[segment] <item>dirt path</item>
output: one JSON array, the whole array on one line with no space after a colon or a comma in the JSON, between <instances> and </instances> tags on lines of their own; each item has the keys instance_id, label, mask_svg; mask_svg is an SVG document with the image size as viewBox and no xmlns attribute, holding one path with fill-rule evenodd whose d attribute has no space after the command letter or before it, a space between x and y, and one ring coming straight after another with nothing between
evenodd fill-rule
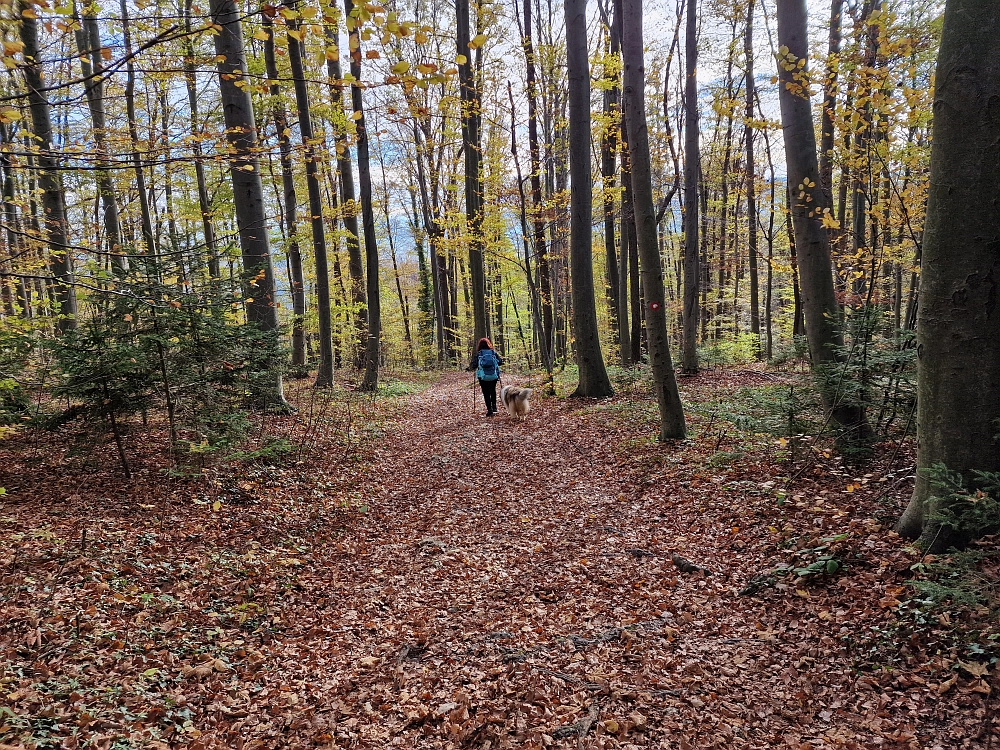
<instances>
[{"instance_id":1,"label":"dirt path","mask_svg":"<svg viewBox=\"0 0 1000 750\"><path fill-rule=\"evenodd\" d=\"M677 486L645 483L635 464L622 458L621 434L612 431L603 411L585 404L538 400L525 423L474 414L467 380L456 375L414 398L401 432L392 437L388 460L378 473L370 517L344 541L343 554L329 565L331 613L321 635L301 644L302 680L321 680L314 729L351 747L539 747L549 745L595 747L867 747L865 740L886 740L874 708L867 718L847 693L853 681L834 627L815 628L735 593L755 570L732 545L732 525L724 493L709 507L691 494L711 480L690 475ZM680 574L668 556L673 550L717 568L712 576ZM847 612L824 613L831 623Z\"/></svg>"},{"instance_id":2,"label":"dirt path","mask_svg":"<svg viewBox=\"0 0 1000 750\"><path fill-rule=\"evenodd\" d=\"M799 480L787 502L776 497L773 485L782 468L766 448L730 445L701 409L688 414L695 439L671 447L653 443L652 408L643 393L600 402L536 398L527 421L484 417L466 376L450 375L413 397L363 456L333 442L325 458L275 467L250 466L237 488L214 491L204 479L164 481L156 447L137 457L135 479L124 483L112 462L70 451L67 437L27 433L0 445L0 486L9 487L0 520L0 746L112 750L190 748L541 748L982 748L989 719L986 682L955 671L956 655L907 652L895 609L912 561L834 471L821 466ZM792 575L752 597L737 593L756 575L831 537L849 572L792 584ZM685 380L682 388L716 394L765 376L733 370ZM670 558L676 552L713 573L682 573ZM318 425L329 434L354 423L332 418ZM288 430L303 428L305 411L287 420ZM345 498L367 511L343 513Z\"/></svg>"}]
</instances>

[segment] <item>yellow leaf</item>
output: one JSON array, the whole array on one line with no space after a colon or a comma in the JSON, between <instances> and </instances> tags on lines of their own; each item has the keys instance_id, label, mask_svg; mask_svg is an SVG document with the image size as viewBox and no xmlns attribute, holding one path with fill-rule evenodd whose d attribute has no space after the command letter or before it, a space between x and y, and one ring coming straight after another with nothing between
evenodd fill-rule
<instances>
[{"instance_id":1,"label":"yellow leaf","mask_svg":"<svg viewBox=\"0 0 1000 750\"><path fill-rule=\"evenodd\" d=\"M803 589L796 589L795 594L802 598L811 598L809 592Z\"/></svg>"},{"instance_id":2,"label":"yellow leaf","mask_svg":"<svg viewBox=\"0 0 1000 750\"><path fill-rule=\"evenodd\" d=\"M331 61L335 61L339 59L339 51L337 47L333 46L328 46L325 51L326 59Z\"/></svg>"},{"instance_id":3,"label":"yellow leaf","mask_svg":"<svg viewBox=\"0 0 1000 750\"><path fill-rule=\"evenodd\" d=\"M457 65L465 65L468 61L468 57L462 54L456 56L455 61Z\"/></svg>"},{"instance_id":4,"label":"yellow leaf","mask_svg":"<svg viewBox=\"0 0 1000 750\"><path fill-rule=\"evenodd\" d=\"M314 18L317 14L318 10L314 7L309 6L304 8L300 11L301 17L305 19L310 19Z\"/></svg>"},{"instance_id":5,"label":"yellow leaf","mask_svg":"<svg viewBox=\"0 0 1000 750\"><path fill-rule=\"evenodd\" d=\"M483 46L486 42L488 38L485 34L477 34L469 44L470 49L476 49Z\"/></svg>"},{"instance_id":6,"label":"yellow leaf","mask_svg":"<svg viewBox=\"0 0 1000 750\"><path fill-rule=\"evenodd\" d=\"M5 41L3 43L4 54L9 55L13 55L22 51L24 46L23 42L17 41Z\"/></svg>"},{"instance_id":7,"label":"yellow leaf","mask_svg":"<svg viewBox=\"0 0 1000 750\"><path fill-rule=\"evenodd\" d=\"M33 9L29 8L25 8L22 12L22 17L32 19L37 19L38 16Z\"/></svg>"},{"instance_id":8,"label":"yellow leaf","mask_svg":"<svg viewBox=\"0 0 1000 750\"><path fill-rule=\"evenodd\" d=\"M270 35L264 30L260 29L253 34L253 38L260 41L267 41L270 39Z\"/></svg>"},{"instance_id":9,"label":"yellow leaf","mask_svg":"<svg viewBox=\"0 0 1000 750\"><path fill-rule=\"evenodd\" d=\"M298 18L300 14L296 11L287 7L282 7L279 11L286 20L290 20Z\"/></svg>"},{"instance_id":10,"label":"yellow leaf","mask_svg":"<svg viewBox=\"0 0 1000 750\"><path fill-rule=\"evenodd\" d=\"M360 111L354 111L351 116L352 120L356 121L360 120L363 116L363 113Z\"/></svg>"},{"instance_id":11,"label":"yellow leaf","mask_svg":"<svg viewBox=\"0 0 1000 750\"><path fill-rule=\"evenodd\" d=\"M305 34L305 30L299 30L287 29L287 35L292 38L299 42L303 41Z\"/></svg>"},{"instance_id":12,"label":"yellow leaf","mask_svg":"<svg viewBox=\"0 0 1000 750\"><path fill-rule=\"evenodd\" d=\"M392 66L391 70L394 74L398 75L402 75L407 73L410 67L410 63L406 61L402 61Z\"/></svg>"},{"instance_id":13,"label":"yellow leaf","mask_svg":"<svg viewBox=\"0 0 1000 750\"><path fill-rule=\"evenodd\" d=\"M421 31L416 33L414 39L419 44L424 44L428 42L429 38L428 34Z\"/></svg>"},{"instance_id":14,"label":"yellow leaf","mask_svg":"<svg viewBox=\"0 0 1000 750\"><path fill-rule=\"evenodd\" d=\"M218 499L213 503L212 508L212 510L218 512L221 508L221 503Z\"/></svg>"},{"instance_id":15,"label":"yellow leaf","mask_svg":"<svg viewBox=\"0 0 1000 750\"><path fill-rule=\"evenodd\" d=\"M437 71L437 65L432 63L421 63L417 65L417 70L424 75L428 75Z\"/></svg>"},{"instance_id":16,"label":"yellow leaf","mask_svg":"<svg viewBox=\"0 0 1000 750\"><path fill-rule=\"evenodd\" d=\"M21 113L17 110L11 109L0 111L0 122L7 124L21 119L22 117Z\"/></svg>"}]
</instances>

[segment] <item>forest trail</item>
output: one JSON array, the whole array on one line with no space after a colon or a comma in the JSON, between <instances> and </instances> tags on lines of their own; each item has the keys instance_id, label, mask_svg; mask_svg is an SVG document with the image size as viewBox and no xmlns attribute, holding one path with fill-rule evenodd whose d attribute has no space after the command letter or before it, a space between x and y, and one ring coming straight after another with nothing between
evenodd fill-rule
<instances>
[{"instance_id":1,"label":"forest trail","mask_svg":"<svg viewBox=\"0 0 1000 750\"><path fill-rule=\"evenodd\" d=\"M337 675L334 690L318 704L335 707L340 735L361 747L543 747L553 742L566 747L870 747L870 740L901 732L852 700L854 681L840 643L813 614L801 622L737 592L755 571L733 545L737 508L729 508L724 491L695 499L711 481L691 471L669 483L650 482L634 459L645 457L655 469L672 451L644 443L630 456L604 413L615 404L538 399L522 424L503 415L486 420L479 396L473 409L470 377L455 375L413 398L401 431L393 436L373 485L374 497L368 518L344 539L344 554L330 566L328 579L336 593L336 636L311 643L299 653L304 675ZM680 574L669 557L675 551L714 570L714 576Z\"/></svg>"},{"instance_id":2,"label":"forest trail","mask_svg":"<svg viewBox=\"0 0 1000 750\"><path fill-rule=\"evenodd\" d=\"M750 369L703 373L680 383L690 408L691 440L665 447L654 441L655 408L640 384L604 401L536 397L526 421L487 417L468 374L449 374L416 395L371 400L366 414L280 417L270 428L308 430L316 441L304 460L236 465L236 474L167 479L162 426L130 433L136 475L126 482L114 462L110 439L96 446L84 425L54 432L26 431L0 443L0 486L6 487L0 518L0 677L11 713L0 726L0 746L260 750L264 748L671 748L986 748L989 688L974 664L953 653L924 654L896 644L907 622L899 601L916 559L875 521L881 484L845 490L842 466L819 455L784 498L786 463L776 459L771 439L742 444L714 426L710 399L776 378ZM760 573L815 560L823 548L847 566L839 575L773 577L751 596L738 593ZM671 559L676 553L712 573L682 573ZM344 429L371 435L344 452Z\"/></svg>"}]
</instances>

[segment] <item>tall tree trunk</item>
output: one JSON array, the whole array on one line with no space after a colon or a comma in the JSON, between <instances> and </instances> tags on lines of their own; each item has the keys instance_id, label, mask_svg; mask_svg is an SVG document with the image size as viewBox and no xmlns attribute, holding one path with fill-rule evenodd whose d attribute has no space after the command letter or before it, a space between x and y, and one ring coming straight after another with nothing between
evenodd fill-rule
<instances>
[{"instance_id":1,"label":"tall tree trunk","mask_svg":"<svg viewBox=\"0 0 1000 750\"><path fill-rule=\"evenodd\" d=\"M202 219L203 235L209 275L216 286L221 278L221 269L211 205L202 157L201 134L204 127L199 118L197 84L197 78L191 20L193 0L184 0L184 28L187 35L184 42L184 55L183 66L188 97L193 145L194 161L200 211Z\"/></svg>"},{"instance_id":2,"label":"tall tree trunk","mask_svg":"<svg viewBox=\"0 0 1000 750\"><path fill-rule=\"evenodd\" d=\"M354 80L351 85L353 114L357 135L357 156L366 266L368 323L363 380L359 387L363 391L374 391L377 387L380 362L381 324L379 257L373 210L368 137L364 112L362 90L360 83L362 74L361 63L360 35L357 24L350 34L350 70ZM344 0L346 14L350 16L354 8L354 0Z\"/></svg>"},{"instance_id":3,"label":"tall tree trunk","mask_svg":"<svg viewBox=\"0 0 1000 750\"><path fill-rule=\"evenodd\" d=\"M537 261L540 293L541 316L540 347L542 362L548 374L552 374L554 363L554 320L550 264L546 244L546 231L543 213L541 181L541 154L539 142L537 103L538 87L536 79L535 56L532 37L532 0L524 0L524 32L523 45L525 53L528 108L528 132L531 174L530 178L533 209L533 224L534 250Z\"/></svg>"},{"instance_id":4,"label":"tall tree trunk","mask_svg":"<svg viewBox=\"0 0 1000 750\"><path fill-rule=\"evenodd\" d=\"M685 372L696 373L699 368L697 345L700 313L699 306L699 296L701 277L699 238L699 211L698 190L700 170L700 140L697 72L698 53L697 44L697 22L698 0L687 0L685 91L685 155L684 176L685 184L684 207L684 314L682 367Z\"/></svg>"},{"instance_id":5,"label":"tall tree trunk","mask_svg":"<svg viewBox=\"0 0 1000 750\"><path fill-rule=\"evenodd\" d=\"M918 377L917 438L917 476L912 498L896 529L909 538L919 537L934 552L969 541L969 531L943 525L937 515L950 504L931 483L927 471L940 464L962 475L971 493L978 489L975 472L1000 472L997 427L1000 416L1000 340L996 335L998 252L1000 245L1000 175L996 147L998 107L1000 100L1000 18L991 4L972 0L947 0L937 65L927 218L921 255L920 294L917 328Z\"/></svg>"},{"instance_id":6,"label":"tall tree trunk","mask_svg":"<svg viewBox=\"0 0 1000 750\"><path fill-rule=\"evenodd\" d=\"M59 316L56 328L62 332L76 328L78 312L72 256L70 250L64 189L59 174L59 163L52 149L52 129L49 104L44 92L45 88L38 42L38 29L37 18L24 16L23 12L32 6L19 2L17 6L21 20L20 34L25 62L23 72L28 92L28 100L34 141L37 146L35 162L37 169L37 183L41 191L44 214L45 233L49 247L49 265L54 281L54 294Z\"/></svg>"},{"instance_id":7,"label":"tall tree trunk","mask_svg":"<svg viewBox=\"0 0 1000 750\"><path fill-rule=\"evenodd\" d=\"M152 215L139 146L139 142L135 104L135 70L132 54L130 22L126 0L121 0L122 28L125 55L127 55L125 97L129 136L131 143L131 151L141 217L141 227L145 251L149 257L147 264L150 273L157 274L155 270L158 264L156 239L153 229Z\"/></svg>"},{"instance_id":8,"label":"tall tree trunk","mask_svg":"<svg viewBox=\"0 0 1000 750\"><path fill-rule=\"evenodd\" d=\"M297 201L292 160L291 129L281 95L275 52L272 10L266 9L261 13L264 30L268 37L264 42L265 66L271 100L272 116L278 140L281 168L290 288L293 312L291 341L292 345L292 377L305 377L306 355L304 322L305 308L305 291L302 261L297 232ZM307 128L311 134L307 100L304 116L302 112L302 103L298 101L298 81L302 75L301 54L297 52L297 41L289 35L287 47L289 59L292 64L292 75L296 88L296 103L300 114L303 136ZM289 21L288 30L298 34L293 21ZM311 213L316 214L315 206L310 206ZM296 76L296 58L299 70Z\"/></svg>"},{"instance_id":9,"label":"tall tree trunk","mask_svg":"<svg viewBox=\"0 0 1000 750\"><path fill-rule=\"evenodd\" d=\"M357 219L358 213L353 167L346 130L337 127L335 148L340 179L342 220L347 233L348 265L352 300L357 309L354 316L358 342L353 359L355 366L361 367L367 344L368 312L363 261L360 244L361 235ZM328 56L327 65L331 96L334 108L339 112L344 111L343 93L340 84L332 83L343 78L339 54ZM325 33L330 44L336 46L338 42L338 32L335 23L335 16L325 17Z\"/></svg>"},{"instance_id":10,"label":"tall tree trunk","mask_svg":"<svg viewBox=\"0 0 1000 750\"><path fill-rule=\"evenodd\" d=\"M299 127L304 153L316 279L318 325L320 358L315 385L321 387L333 385L334 367L328 256L326 242L320 166L321 157L316 148L316 139L311 121L310 104L303 61L304 51L304 38L296 39L294 35L304 33L304 29L296 18L288 22L289 33L288 54L294 85L296 105L299 117ZM301 258L297 258L297 267L293 261L293 281L303 292L302 315L305 309Z\"/></svg>"},{"instance_id":11,"label":"tall tree trunk","mask_svg":"<svg viewBox=\"0 0 1000 750\"><path fill-rule=\"evenodd\" d=\"M760 313L758 266L758 211L756 201L756 181L754 139L755 133L753 125L754 121L755 92L753 34L753 14L756 0L748 0L744 50L746 61L746 81L745 86L746 100L745 113L746 185L747 199L750 311L750 331L757 339L758 355L759 357Z\"/></svg>"},{"instance_id":12,"label":"tall tree trunk","mask_svg":"<svg viewBox=\"0 0 1000 750\"><path fill-rule=\"evenodd\" d=\"M120 216L112 174L108 169L109 161L106 127L105 98L103 75L102 42L98 20L89 9L84 11L76 37L83 77L87 79L85 91L92 122L99 165L102 169L97 174L98 191L101 199L106 243L112 266L123 274L127 266L121 231Z\"/></svg>"},{"instance_id":13,"label":"tall tree trunk","mask_svg":"<svg viewBox=\"0 0 1000 750\"><path fill-rule=\"evenodd\" d=\"M642 0L624 0L623 29L624 93L624 113L629 136L630 165L638 250L640 255L647 342L660 416L659 440L682 439L686 436L685 420L671 358L666 322L666 308L661 261L657 239L657 226L652 191L650 158L644 94L645 78L642 18Z\"/></svg>"},{"instance_id":14,"label":"tall tree trunk","mask_svg":"<svg viewBox=\"0 0 1000 750\"><path fill-rule=\"evenodd\" d=\"M640 275L638 259L638 249L632 187L629 140L627 128L621 128L620 133L622 142L621 163L621 180L623 189L622 208L622 254L626 259L623 266L622 283L624 289L624 279L628 279L628 303L630 307L631 325L629 335L629 364L638 364L641 360L642 331L643 327L642 298L640 286Z\"/></svg>"},{"instance_id":15,"label":"tall tree trunk","mask_svg":"<svg viewBox=\"0 0 1000 750\"><path fill-rule=\"evenodd\" d=\"M829 206L818 172L816 144L807 84L803 85L803 78L808 72L807 58L808 52L807 21L805 0L777 0L778 42L789 51L783 60L779 60L779 96L789 185L792 191L791 212L802 292L806 328L813 368L818 378L824 406L846 431L847 440L867 439L871 432L862 406L856 403L844 392L841 373L834 371L844 364L843 336L833 282L829 237L821 219L822 209Z\"/></svg>"},{"instance_id":16,"label":"tall tree trunk","mask_svg":"<svg viewBox=\"0 0 1000 750\"><path fill-rule=\"evenodd\" d=\"M602 398L614 394L606 369L600 344L593 279L591 162L590 141L590 73L587 43L586 0L564 0L566 30L569 97L569 144L571 179L571 242L570 252L573 317L579 380L574 396Z\"/></svg>"},{"instance_id":17,"label":"tall tree trunk","mask_svg":"<svg viewBox=\"0 0 1000 750\"><path fill-rule=\"evenodd\" d=\"M612 61L605 64L603 105L605 121L605 129L601 141L601 172L603 180L604 230L608 308L611 328L615 336L623 362L627 335L623 338L624 327L620 323L619 289L620 285L616 242L615 187L616 165L615 152L617 147L616 136L618 129L622 127L620 108L620 92L618 72L614 62L620 54L620 16L616 13L608 30L609 42L607 49Z\"/></svg>"},{"instance_id":18,"label":"tall tree trunk","mask_svg":"<svg viewBox=\"0 0 1000 750\"><path fill-rule=\"evenodd\" d=\"M826 76L824 82L824 94L821 118L821 136L819 158L819 168L823 186L826 194L832 197L833 154L835 141L835 117L841 36L843 0L831 0L831 8Z\"/></svg>"},{"instance_id":19,"label":"tall tree trunk","mask_svg":"<svg viewBox=\"0 0 1000 750\"><path fill-rule=\"evenodd\" d=\"M272 348L271 366L275 370L269 382L258 394L266 408L286 411L290 408L284 398L281 375L277 367L278 351L278 323L275 281L269 245L267 216L257 154L259 148L252 101L245 77L247 70L240 14L234 0L211 0L210 10L213 22L222 28L214 38L221 93L221 100L228 144L234 206L237 220L243 264L243 281L248 298L247 309L248 323L257 327L268 336L265 345Z\"/></svg>"},{"instance_id":20,"label":"tall tree trunk","mask_svg":"<svg viewBox=\"0 0 1000 750\"><path fill-rule=\"evenodd\" d=\"M466 234L467 238L473 314L474 343L487 335L486 287L482 232L482 214L481 137L479 125L479 96L470 58L470 0L457 0L456 5L458 70L461 103L462 137L465 166L464 182L465 192ZM474 349L471 353L470 365L476 356Z\"/></svg>"}]
</instances>

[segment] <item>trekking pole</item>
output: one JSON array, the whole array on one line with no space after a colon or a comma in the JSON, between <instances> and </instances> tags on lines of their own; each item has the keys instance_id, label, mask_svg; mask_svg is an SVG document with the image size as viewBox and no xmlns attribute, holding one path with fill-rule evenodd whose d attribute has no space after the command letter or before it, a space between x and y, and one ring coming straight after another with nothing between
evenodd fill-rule
<instances>
[{"instance_id":1,"label":"trekking pole","mask_svg":"<svg viewBox=\"0 0 1000 750\"><path fill-rule=\"evenodd\" d=\"M472 414L475 415L475 409L476 395L475 391L477 379L475 372L473 373L472 392Z\"/></svg>"}]
</instances>

